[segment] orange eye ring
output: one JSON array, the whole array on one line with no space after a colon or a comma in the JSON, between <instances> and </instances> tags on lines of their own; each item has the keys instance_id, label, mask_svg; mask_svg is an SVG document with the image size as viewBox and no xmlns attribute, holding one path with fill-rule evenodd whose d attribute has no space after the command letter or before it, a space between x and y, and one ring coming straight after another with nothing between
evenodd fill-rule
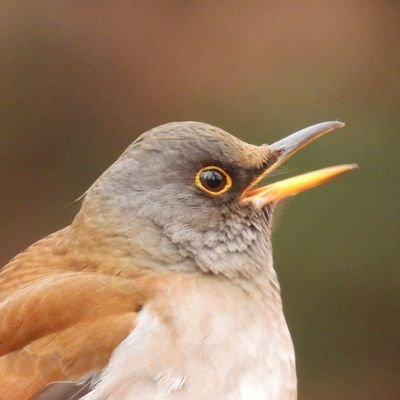
<instances>
[{"instance_id":1,"label":"orange eye ring","mask_svg":"<svg viewBox=\"0 0 400 400\"><path fill-rule=\"evenodd\" d=\"M221 195L227 192L232 186L232 180L230 176L227 172L220 168L216 166L208 166L200 169L196 174L195 179L195 183L198 188L207 193L211 195L216 196Z\"/></svg>"}]
</instances>

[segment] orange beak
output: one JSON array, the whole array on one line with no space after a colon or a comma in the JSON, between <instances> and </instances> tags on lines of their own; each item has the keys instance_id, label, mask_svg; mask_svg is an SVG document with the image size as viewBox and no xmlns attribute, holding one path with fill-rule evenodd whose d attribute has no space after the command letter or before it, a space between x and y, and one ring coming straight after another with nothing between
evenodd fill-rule
<instances>
[{"instance_id":1,"label":"orange beak","mask_svg":"<svg viewBox=\"0 0 400 400\"><path fill-rule=\"evenodd\" d=\"M303 191L317 186L358 167L356 164L347 164L330 167L307 173L293 177L258 188L253 188L257 183L299 150L311 142L337 128L343 127L344 123L336 121L331 121L314 125L297 132L269 146L272 155L276 161L260 175L247 190L243 193L241 201L243 203L251 202L256 206L261 208L270 203L274 203L284 198L295 195Z\"/></svg>"}]
</instances>

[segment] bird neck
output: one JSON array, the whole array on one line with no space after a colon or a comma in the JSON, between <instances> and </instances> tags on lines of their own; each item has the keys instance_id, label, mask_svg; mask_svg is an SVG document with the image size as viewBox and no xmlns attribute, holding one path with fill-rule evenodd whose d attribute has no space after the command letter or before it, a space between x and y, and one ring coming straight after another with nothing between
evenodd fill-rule
<instances>
[{"instance_id":1,"label":"bird neck","mask_svg":"<svg viewBox=\"0 0 400 400\"><path fill-rule=\"evenodd\" d=\"M105 210L88 208L86 203L73 221L66 238L66 248L80 249L76 257L86 257L88 261L80 264L90 265L98 271L127 277L143 273L162 272L178 272L207 275L236 286L248 293L259 292L264 296L280 298L280 288L273 265L272 249L269 235L265 231L254 229L244 232L244 236L236 237L228 228L222 231L231 238L219 234L212 237L200 238L188 244L173 240L166 231L148 220L133 219L122 221L120 214L109 209ZM243 241L245 236L249 242Z\"/></svg>"}]
</instances>

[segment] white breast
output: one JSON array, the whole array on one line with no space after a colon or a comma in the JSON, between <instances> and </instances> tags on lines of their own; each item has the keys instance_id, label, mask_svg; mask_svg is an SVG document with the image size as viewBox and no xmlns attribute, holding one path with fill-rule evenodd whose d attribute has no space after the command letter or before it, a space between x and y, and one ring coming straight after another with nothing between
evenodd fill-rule
<instances>
[{"instance_id":1,"label":"white breast","mask_svg":"<svg viewBox=\"0 0 400 400\"><path fill-rule=\"evenodd\" d=\"M141 311L135 328L115 351L99 382L93 391L83 399L87 400L209 400L296 400L296 380L294 354L292 343L281 310L271 310L238 297L226 297L220 293L207 293L206 299L196 286L196 295L191 290L189 298L184 299L174 295L166 315L156 313L157 307L148 306ZM165 296L163 305L165 309Z\"/></svg>"}]
</instances>

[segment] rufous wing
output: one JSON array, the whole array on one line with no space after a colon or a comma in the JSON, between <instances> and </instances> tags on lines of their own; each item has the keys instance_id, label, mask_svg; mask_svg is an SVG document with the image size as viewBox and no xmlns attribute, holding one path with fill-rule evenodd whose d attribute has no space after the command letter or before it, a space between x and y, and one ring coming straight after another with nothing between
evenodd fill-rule
<instances>
[{"instance_id":1,"label":"rufous wing","mask_svg":"<svg viewBox=\"0 0 400 400\"><path fill-rule=\"evenodd\" d=\"M79 382L100 370L106 365L112 352L134 327L136 314L143 304L145 295L141 289L146 285L139 279L128 279L98 272L72 271L55 271L35 278L30 283L11 292L0 301L0 400L28 400L51 382L67 380Z\"/></svg>"}]
</instances>

